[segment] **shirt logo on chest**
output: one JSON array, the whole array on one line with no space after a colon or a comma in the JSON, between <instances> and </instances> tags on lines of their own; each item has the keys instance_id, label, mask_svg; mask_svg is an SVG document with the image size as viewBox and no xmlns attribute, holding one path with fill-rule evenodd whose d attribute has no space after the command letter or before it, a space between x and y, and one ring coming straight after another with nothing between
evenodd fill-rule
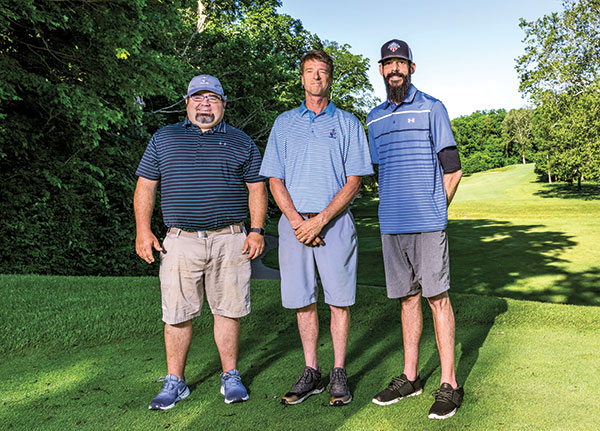
<instances>
[{"instance_id":1,"label":"shirt logo on chest","mask_svg":"<svg viewBox=\"0 0 600 431\"><path fill-rule=\"evenodd\" d=\"M329 134L329 137L335 139L336 137L336 130L334 129L332 129Z\"/></svg>"},{"instance_id":2,"label":"shirt logo on chest","mask_svg":"<svg viewBox=\"0 0 600 431\"><path fill-rule=\"evenodd\" d=\"M415 118L408 118L407 121L410 125L410 123L415 123Z\"/></svg>"}]
</instances>

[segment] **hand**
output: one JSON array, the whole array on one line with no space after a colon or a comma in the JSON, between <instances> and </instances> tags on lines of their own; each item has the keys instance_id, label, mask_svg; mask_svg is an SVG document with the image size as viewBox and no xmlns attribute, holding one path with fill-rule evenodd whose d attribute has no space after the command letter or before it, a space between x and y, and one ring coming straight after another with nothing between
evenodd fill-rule
<instances>
[{"instance_id":1,"label":"hand","mask_svg":"<svg viewBox=\"0 0 600 431\"><path fill-rule=\"evenodd\" d=\"M264 237L256 232L250 232L247 236L243 246L242 253L247 254L247 259L253 260L262 254L264 250Z\"/></svg>"},{"instance_id":2,"label":"hand","mask_svg":"<svg viewBox=\"0 0 600 431\"><path fill-rule=\"evenodd\" d=\"M136 237L136 253L144 260L149 264L155 261L153 254L153 248L158 251L163 251L163 250L157 238L151 231L148 231L144 233L138 233Z\"/></svg>"},{"instance_id":3,"label":"hand","mask_svg":"<svg viewBox=\"0 0 600 431\"><path fill-rule=\"evenodd\" d=\"M326 224L320 215L314 217L306 220L302 220L302 222L297 224L294 230L297 239L304 244L309 246L313 246L325 245L321 231Z\"/></svg>"}]
</instances>

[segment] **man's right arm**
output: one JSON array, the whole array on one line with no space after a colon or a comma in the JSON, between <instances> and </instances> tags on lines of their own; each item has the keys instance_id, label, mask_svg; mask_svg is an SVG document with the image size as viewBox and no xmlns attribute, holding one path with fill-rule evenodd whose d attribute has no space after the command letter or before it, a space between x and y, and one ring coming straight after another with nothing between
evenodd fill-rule
<instances>
[{"instance_id":1,"label":"man's right arm","mask_svg":"<svg viewBox=\"0 0 600 431\"><path fill-rule=\"evenodd\" d=\"M136 224L136 253L144 260L148 263L154 263L153 248L159 251L163 251L158 240L151 230L151 219L156 197L156 193L158 181L147 179L139 176L135 191L134 198L134 208Z\"/></svg>"},{"instance_id":2,"label":"man's right arm","mask_svg":"<svg viewBox=\"0 0 600 431\"><path fill-rule=\"evenodd\" d=\"M286 187L283 179L271 177L269 180L270 190L278 206L290 223L291 227L295 230L304 222L304 218L300 215L294 205L290 195ZM305 244L308 245L315 246L324 244L323 240L319 237L317 237L309 244Z\"/></svg>"}]
</instances>

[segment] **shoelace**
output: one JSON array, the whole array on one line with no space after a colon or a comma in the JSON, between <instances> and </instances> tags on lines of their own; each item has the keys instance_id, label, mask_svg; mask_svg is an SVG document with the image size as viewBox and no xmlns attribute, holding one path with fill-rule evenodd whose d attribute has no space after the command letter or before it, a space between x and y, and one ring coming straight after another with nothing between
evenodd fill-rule
<instances>
[{"instance_id":1,"label":"shoelace","mask_svg":"<svg viewBox=\"0 0 600 431\"><path fill-rule=\"evenodd\" d=\"M340 369L334 369L331 376L331 386L336 389L345 390L346 382L346 376L344 370Z\"/></svg>"},{"instance_id":2,"label":"shoelace","mask_svg":"<svg viewBox=\"0 0 600 431\"><path fill-rule=\"evenodd\" d=\"M301 383L305 383L307 384L311 383L314 379L312 374L309 369L305 368L302 375L298 378L294 385L295 386Z\"/></svg>"},{"instance_id":3,"label":"shoelace","mask_svg":"<svg viewBox=\"0 0 600 431\"><path fill-rule=\"evenodd\" d=\"M409 383L410 383L408 380L401 377L393 377L392 380L388 386L388 390L389 389L395 390L398 389L408 382Z\"/></svg>"},{"instance_id":4,"label":"shoelace","mask_svg":"<svg viewBox=\"0 0 600 431\"><path fill-rule=\"evenodd\" d=\"M238 375L236 375L224 374L223 377L224 382L232 383L235 384L239 382L241 382L241 377Z\"/></svg>"},{"instance_id":5,"label":"shoelace","mask_svg":"<svg viewBox=\"0 0 600 431\"><path fill-rule=\"evenodd\" d=\"M437 390L432 393L433 397L437 400L435 401L453 402L453 392L451 391L447 391Z\"/></svg>"},{"instance_id":6,"label":"shoelace","mask_svg":"<svg viewBox=\"0 0 600 431\"><path fill-rule=\"evenodd\" d=\"M157 379L157 382L164 382L163 386L163 390L169 390L169 391L175 388L178 382L174 381L173 379L167 380L167 376L162 376Z\"/></svg>"}]
</instances>

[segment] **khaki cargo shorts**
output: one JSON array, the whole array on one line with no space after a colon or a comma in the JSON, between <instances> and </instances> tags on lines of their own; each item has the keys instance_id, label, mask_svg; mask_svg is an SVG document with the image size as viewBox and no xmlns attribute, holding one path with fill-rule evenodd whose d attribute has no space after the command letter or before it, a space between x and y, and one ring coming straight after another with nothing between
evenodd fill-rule
<instances>
[{"instance_id":1,"label":"khaki cargo shorts","mask_svg":"<svg viewBox=\"0 0 600 431\"><path fill-rule=\"evenodd\" d=\"M205 294L210 308L213 314L231 318L237 318L247 315L250 311L250 280L251 270L250 261L242 251L246 235L238 224L216 231L185 232L175 228L170 228L163 242L163 251L160 255L160 277L162 300L163 322L173 325L184 322L200 315Z\"/></svg>"}]
</instances>

